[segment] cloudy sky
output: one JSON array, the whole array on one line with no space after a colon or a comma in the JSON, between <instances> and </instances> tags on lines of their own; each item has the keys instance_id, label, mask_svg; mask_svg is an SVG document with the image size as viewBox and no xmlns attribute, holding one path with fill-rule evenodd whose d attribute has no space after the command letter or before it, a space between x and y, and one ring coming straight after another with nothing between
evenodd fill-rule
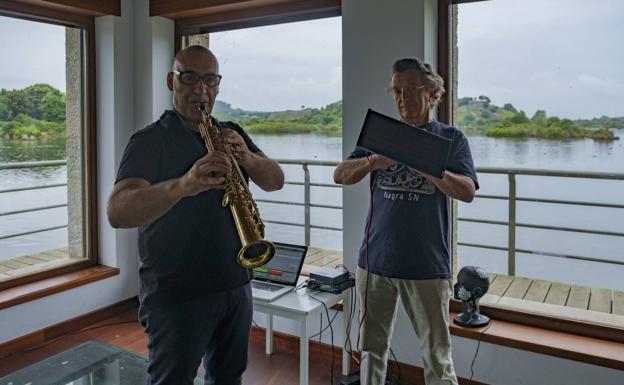
<instances>
[{"instance_id":1,"label":"cloudy sky","mask_svg":"<svg viewBox=\"0 0 624 385\"><path fill-rule=\"evenodd\" d=\"M488 95L497 106L509 102L531 115L538 109L545 109L549 115L573 118L587 118L604 115L624 117L624 44L620 41L624 35L624 1L620 0L495 0L459 6L459 96ZM211 35L211 46L220 59L223 78L220 99L244 109L257 110L297 109L302 106L319 107L341 99L341 28L340 17L305 22L217 33ZM64 28L0 17L0 47L12 60L0 60L0 88L20 88L36 82L45 82L64 90L63 42Z\"/></svg>"}]
</instances>

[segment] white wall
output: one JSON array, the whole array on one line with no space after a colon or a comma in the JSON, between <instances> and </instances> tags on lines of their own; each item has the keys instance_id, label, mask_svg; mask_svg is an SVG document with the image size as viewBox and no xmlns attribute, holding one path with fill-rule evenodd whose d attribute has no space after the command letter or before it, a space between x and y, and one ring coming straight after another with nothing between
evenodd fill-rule
<instances>
[{"instance_id":1,"label":"white wall","mask_svg":"<svg viewBox=\"0 0 624 385\"><path fill-rule=\"evenodd\" d=\"M97 115L98 127L98 201L100 257L103 264L120 267L120 275L12 307L0 310L0 343L8 341L80 315L99 309L137 295L138 285L138 268L136 244L136 230L114 231L106 220L106 201L113 185L116 169L130 136L135 130L144 126L160 114L170 102L170 95L165 85L164 76L168 70L173 53L174 26L171 20L160 18L147 18L148 0L122 0L122 17L109 16L96 18ZM148 100L142 107L150 113L135 118L135 90L149 89ZM138 78L137 74L143 75L143 68L134 67L138 57L150 64L149 76ZM135 35L144 37L150 45L135 44Z\"/></svg>"},{"instance_id":2,"label":"white wall","mask_svg":"<svg viewBox=\"0 0 624 385\"><path fill-rule=\"evenodd\" d=\"M386 114L397 117L392 98L384 92L390 78L390 67L396 59L415 56L437 66L437 0L342 0L343 71L343 157L348 156L354 147L367 109L371 108ZM475 380L498 385L564 385L609 385L624 384L624 372L490 344L482 344L475 367ZM368 209L368 178L356 185L345 187L343 191L343 243L345 264L351 269L355 269L358 251L362 240L365 217ZM418 343L405 313L401 307L392 339L392 347L401 362L423 367ZM454 362L459 376L469 378L471 361L475 352L477 341L452 336ZM356 340L357 325L353 326L352 340Z\"/></svg>"}]
</instances>

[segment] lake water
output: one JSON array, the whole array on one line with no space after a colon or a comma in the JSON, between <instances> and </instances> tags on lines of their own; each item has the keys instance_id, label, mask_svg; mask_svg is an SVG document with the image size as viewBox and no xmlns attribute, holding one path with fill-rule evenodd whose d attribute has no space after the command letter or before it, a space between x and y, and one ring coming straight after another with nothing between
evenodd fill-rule
<instances>
[{"instance_id":1,"label":"lake water","mask_svg":"<svg viewBox=\"0 0 624 385\"><path fill-rule=\"evenodd\" d=\"M477 167L502 167L592 171L624 173L624 129L614 130L623 140L606 143L590 140L555 141L536 139L498 139L481 136L468 136ZM624 290L624 266L620 265L588 262L536 254L517 253L516 258L516 275ZM517 228L517 247L564 255L573 255L624 261L624 237L590 235L567 232ZM624 181L605 181L585 179L518 176L517 181L517 194L524 197L561 199L622 204L624 195ZM624 210L521 202L517 207L517 221L522 223L585 228L624 233ZM285 135L281 136L254 136L255 141L270 157L286 159L341 160L341 138L312 135ZM60 140L42 142L0 141L0 163L35 160L60 159L64 157L64 142ZM67 245L67 230L61 229L42 233L0 240L0 260ZM68 220L65 207L30 213L0 216L0 236L39 228L65 224ZM66 187L0 194L0 212L57 204L66 202ZM66 182L65 167L35 169L0 170L0 190L18 187ZM459 222L459 241L505 247L507 243L507 226ZM507 273L507 252L468 247L459 247L459 265L479 265L492 272ZM478 199L470 204L460 204L460 217L507 221L507 201ZM261 203L260 207L264 219L303 223L304 207ZM267 238L296 243L303 242L303 227L267 224ZM342 234L336 231L311 229L312 246L334 249L342 249ZM507 177L503 175L480 174L481 194L507 195ZM342 227L341 211L314 207L311 212L311 223L320 226ZM255 198L303 202L302 186L286 186L282 191L267 194L253 188ZM313 203L342 206L341 188L312 188L311 199ZM312 182L331 183L332 167L312 166L311 175ZM300 166L283 166L288 180L303 181L303 172Z\"/></svg>"}]
</instances>

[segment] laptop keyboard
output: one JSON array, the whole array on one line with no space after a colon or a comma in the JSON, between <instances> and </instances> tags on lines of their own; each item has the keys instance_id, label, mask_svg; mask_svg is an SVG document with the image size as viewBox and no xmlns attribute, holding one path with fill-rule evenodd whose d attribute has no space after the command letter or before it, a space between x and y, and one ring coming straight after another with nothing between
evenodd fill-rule
<instances>
[{"instance_id":1,"label":"laptop keyboard","mask_svg":"<svg viewBox=\"0 0 624 385\"><path fill-rule=\"evenodd\" d=\"M256 281L251 281L252 287L258 289L260 289L272 292L277 291L283 288L284 286L269 283Z\"/></svg>"}]
</instances>

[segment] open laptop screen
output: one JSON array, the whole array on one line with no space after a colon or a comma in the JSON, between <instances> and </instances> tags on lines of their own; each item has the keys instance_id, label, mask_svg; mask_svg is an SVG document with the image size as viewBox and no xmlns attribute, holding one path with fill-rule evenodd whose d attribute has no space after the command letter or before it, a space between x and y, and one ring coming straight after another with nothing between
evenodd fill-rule
<instances>
[{"instance_id":1,"label":"open laptop screen","mask_svg":"<svg viewBox=\"0 0 624 385\"><path fill-rule=\"evenodd\" d=\"M293 245L275 242L275 252L274 256L269 262L262 266L252 270L252 275L253 279L272 282L287 285L295 286L299 277L307 250L306 246Z\"/></svg>"}]
</instances>

